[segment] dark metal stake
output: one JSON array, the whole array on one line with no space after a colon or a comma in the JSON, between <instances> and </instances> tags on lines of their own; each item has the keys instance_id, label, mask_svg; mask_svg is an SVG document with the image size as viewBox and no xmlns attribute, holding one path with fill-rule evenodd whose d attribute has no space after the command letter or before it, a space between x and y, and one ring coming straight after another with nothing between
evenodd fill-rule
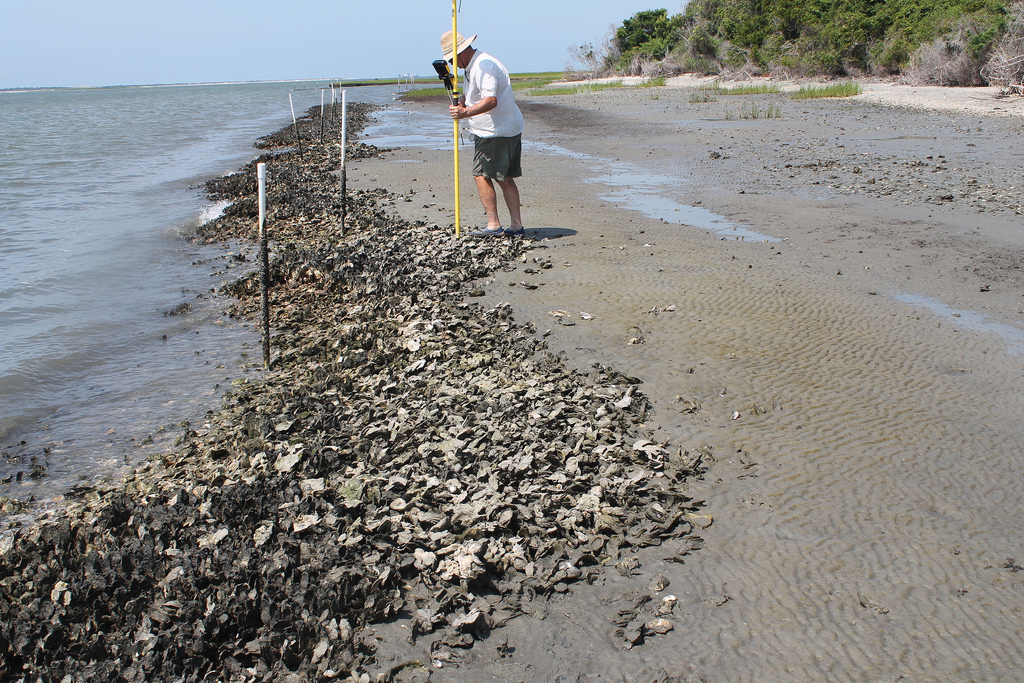
<instances>
[{"instance_id":1,"label":"dark metal stake","mask_svg":"<svg viewBox=\"0 0 1024 683\"><path fill-rule=\"evenodd\" d=\"M344 164L341 169L341 192L342 196L341 217L341 230L343 236L346 226L348 201L347 200L347 172Z\"/></svg>"},{"instance_id":2,"label":"dark metal stake","mask_svg":"<svg viewBox=\"0 0 1024 683\"><path fill-rule=\"evenodd\" d=\"M323 90L321 90L321 105L320 116L321 122L320 131L320 144L323 144L324 138L324 102L325 94Z\"/></svg>"}]
</instances>

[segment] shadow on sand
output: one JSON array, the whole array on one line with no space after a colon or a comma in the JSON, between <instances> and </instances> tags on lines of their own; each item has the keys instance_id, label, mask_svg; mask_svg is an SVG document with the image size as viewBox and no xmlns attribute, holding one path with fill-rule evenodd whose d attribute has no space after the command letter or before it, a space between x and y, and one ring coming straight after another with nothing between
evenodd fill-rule
<instances>
[{"instance_id":1,"label":"shadow on sand","mask_svg":"<svg viewBox=\"0 0 1024 683\"><path fill-rule=\"evenodd\" d=\"M552 239L575 235L579 232L570 228L547 227L541 228L526 228L524 236L530 239L540 240L543 239Z\"/></svg>"}]
</instances>

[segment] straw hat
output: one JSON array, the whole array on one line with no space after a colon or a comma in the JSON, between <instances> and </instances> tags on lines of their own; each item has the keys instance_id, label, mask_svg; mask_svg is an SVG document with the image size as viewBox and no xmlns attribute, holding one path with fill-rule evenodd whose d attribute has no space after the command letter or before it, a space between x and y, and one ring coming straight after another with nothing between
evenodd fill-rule
<instances>
[{"instance_id":1,"label":"straw hat","mask_svg":"<svg viewBox=\"0 0 1024 683\"><path fill-rule=\"evenodd\" d=\"M452 32L447 30L441 37L441 44L445 60L449 60L453 58L452 43ZM468 38L463 38L461 33L457 35L458 42L457 49L457 53L460 53L470 46L477 37L477 35L473 35Z\"/></svg>"}]
</instances>

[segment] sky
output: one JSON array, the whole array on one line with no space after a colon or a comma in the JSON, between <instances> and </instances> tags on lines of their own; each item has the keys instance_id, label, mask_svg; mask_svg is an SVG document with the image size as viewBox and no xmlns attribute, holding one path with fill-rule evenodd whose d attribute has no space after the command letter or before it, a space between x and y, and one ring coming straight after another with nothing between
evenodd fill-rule
<instances>
[{"instance_id":1,"label":"sky","mask_svg":"<svg viewBox=\"0 0 1024 683\"><path fill-rule=\"evenodd\" d=\"M28 87L78 87L269 80L396 77L409 74L435 78L430 62L440 57L439 35L452 27L452 0L158 0L3 0L3 26L0 30L0 89ZM479 35L473 46L497 57L512 72L560 71L572 62L569 47L603 42L620 22L641 10L666 8L671 15L682 11L684 2L647 0L459 0L458 29L464 36Z\"/></svg>"}]
</instances>

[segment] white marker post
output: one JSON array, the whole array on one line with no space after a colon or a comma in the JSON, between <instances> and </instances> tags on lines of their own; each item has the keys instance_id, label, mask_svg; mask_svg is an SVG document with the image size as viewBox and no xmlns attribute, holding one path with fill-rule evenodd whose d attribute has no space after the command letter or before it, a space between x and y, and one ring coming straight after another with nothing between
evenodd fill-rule
<instances>
[{"instance_id":1,"label":"white marker post","mask_svg":"<svg viewBox=\"0 0 1024 683\"><path fill-rule=\"evenodd\" d=\"M266 368L270 367L269 297L269 265L268 242L266 227L266 163L260 162L257 166L258 189L260 269L261 310L262 345L264 364Z\"/></svg>"},{"instance_id":2,"label":"white marker post","mask_svg":"<svg viewBox=\"0 0 1024 683\"><path fill-rule=\"evenodd\" d=\"M324 132L324 112L325 90L321 88L321 108L320 113L321 121L320 144L323 144Z\"/></svg>"},{"instance_id":3,"label":"white marker post","mask_svg":"<svg viewBox=\"0 0 1024 683\"><path fill-rule=\"evenodd\" d=\"M347 180L346 169L347 147L346 143L347 127L347 106L346 97L347 91L343 89L341 92L341 106L342 110L341 127L341 162L340 170L342 202L341 227L341 234L344 236L347 218L347 208L348 204L347 195Z\"/></svg>"},{"instance_id":4,"label":"white marker post","mask_svg":"<svg viewBox=\"0 0 1024 683\"><path fill-rule=\"evenodd\" d=\"M300 158L300 164L303 160L301 142L301 138L294 109L294 106L291 93L288 94L289 99L291 114L293 121L293 127L295 131L297 142L298 151Z\"/></svg>"}]
</instances>

